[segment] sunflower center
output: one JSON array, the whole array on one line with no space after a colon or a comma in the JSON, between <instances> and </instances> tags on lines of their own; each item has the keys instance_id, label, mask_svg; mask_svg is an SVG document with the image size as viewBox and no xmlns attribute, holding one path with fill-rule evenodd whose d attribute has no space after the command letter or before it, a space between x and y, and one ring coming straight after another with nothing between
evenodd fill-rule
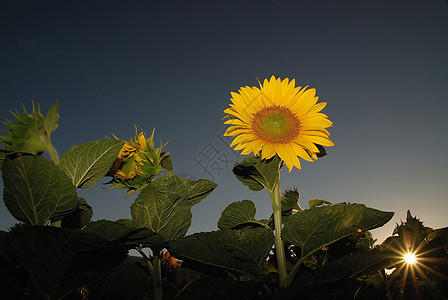
<instances>
[{"instance_id":1,"label":"sunflower center","mask_svg":"<svg viewBox=\"0 0 448 300\"><path fill-rule=\"evenodd\" d=\"M270 106L258 111L254 116L252 123L252 128L255 134L262 140L272 143L287 143L296 138L299 133L300 122L296 115L291 112L291 110L285 107L277 106Z\"/></svg>"}]
</instances>

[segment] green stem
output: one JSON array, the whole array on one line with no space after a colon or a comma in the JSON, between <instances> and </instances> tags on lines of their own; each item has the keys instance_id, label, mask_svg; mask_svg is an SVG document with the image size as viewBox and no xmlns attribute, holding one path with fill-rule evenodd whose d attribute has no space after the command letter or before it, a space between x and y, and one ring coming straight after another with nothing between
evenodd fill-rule
<instances>
[{"instance_id":1,"label":"green stem","mask_svg":"<svg viewBox=\"0 0 448 300\"><path fill-rule=\"evenodd\" d=\"M283 241L281 237L282 223L281 199L280 190L280 169L279 171L277 181L272 191L270 191L270 196L271 196L274 214L275 241L276 254L278 267L280 288L283 288L287 286L287 275L286 260Z\"/></svg>"},{"instance_id":2,"label":"green stem","mask_svg":"<svg viewBox=\"0 0 448 300\"><path fill-rule=\"evenodd\" d=\"M145 262L147 265L148 269L151 273L152 275L153 271L153 266L151 262L149 257L144 253L142 247L139 246L135 247L135 248L145 260Z\"/></svg>"},{"instance_id":3,"label":"green stem","mask_svg":"<svg viewBox=\"0 0 448 300\"><path fill-rule=\"evenodd\" d=\"M163 296L162 291L161 267L161 261L160 257L161 255L161 251L154 251L153 256L153 272L154 292L154 299L157 300L162 300Z\"/></svg>"},{"instance_id":4,"label":"green stem","mask_svg":"<svg viewBox=\"0 0 448 300\"><path fill-rule=\"evenodd\" d=\"M51 158L56 165L58 165L60 162L59 156L56 150L51 143L51 142L48 141L48 153L49 153Z\"/></svg>"},{"instance_id":5,"label":"green stem","mask_svg":"<svg viewBox=\"0 0 448 300\"><path fill-rule=\"evenodd\" d=\"M389 285L387 280L387 276L385 272L385 269L383 269L380 271L382 278L383 278L386 289L387 295L388 295L388 299L391 300L393 299L392 295L390 291Z\"/></svg>"}]
</instances>

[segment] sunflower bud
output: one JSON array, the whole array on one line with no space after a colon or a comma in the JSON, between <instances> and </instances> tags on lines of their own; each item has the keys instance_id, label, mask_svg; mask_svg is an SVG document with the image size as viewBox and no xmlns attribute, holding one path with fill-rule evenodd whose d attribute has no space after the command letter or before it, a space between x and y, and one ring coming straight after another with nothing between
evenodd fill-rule
<instances>
[{"instance_id":1,"label":"sunflower bud","mask_svg":"<svg viewBox=\"0 0 448 300\"><path fill-rule=\"evenodd\" d=\"M107 175L111 176L114 178L109 182L114 184L112 188L128 188L127 195L128 196L135 192L137 189L142 188L149 184L163 169L162 167L169 169L166 165L171 166L169 153L162 152L162 150L165 145L161 145L159 148L155 148L153 140L155 129L147 140L144 132L138 133L136 127L136 132L134 140L131 138L129 142L126 141L110 169Z\"/></svg>"},{"instance_id":2,"label":"sunflower bud","mask_svg":"<svg viewBox=\"0 0 448 300\"><path fill-rule=\"evenodd\" d=\"M23 105L24 114L22 115L17 112L11 112L17 120L17 122L12 122L6 119L5 123L9 128L9 130L5 131L8 134L4 136L0 136L0 141L7 151L26 153L36 155L41 152L48 152L55 163L59 163L59 158L56 151L51 143L50 139L51 133L58 128L57 122L60 118L57 112L58 108L58 103L56 102L49 110L45 117L41 114L39 104L36 110L33 102L32 114L28 113Z\"/></svg>"}]
</instances>

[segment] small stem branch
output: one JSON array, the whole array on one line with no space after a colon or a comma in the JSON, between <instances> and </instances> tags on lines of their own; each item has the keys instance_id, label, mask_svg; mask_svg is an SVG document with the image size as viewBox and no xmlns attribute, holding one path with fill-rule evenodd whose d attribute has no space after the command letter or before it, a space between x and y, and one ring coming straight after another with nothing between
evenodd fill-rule
<instances>
[{"instance_id":1,"label":"small stem branch","mask_svg":"<svg viewBox=\"0 0 448 300\"><path fill-rule=\"evenodd\" d=\"M286 260L283 241L281 237L282 223L281 199L280 192L280 170L279 170L277 182L274 187L270 194L272 201L273 208L274 214L275 242L276 254L278 267L280 288L283 288L287 286L287 275Z\"/></svg>"},{"instance_id":2,"label":"small stem branch","mask_svg":"<svg viewBox=\"0 0 448 300\"><path fill-rule=\"evenodd\" d=\"M61 227L61 220L57 221L53 221L51 222L51 226L57 227Z\"/></svg>"}]
</instances>

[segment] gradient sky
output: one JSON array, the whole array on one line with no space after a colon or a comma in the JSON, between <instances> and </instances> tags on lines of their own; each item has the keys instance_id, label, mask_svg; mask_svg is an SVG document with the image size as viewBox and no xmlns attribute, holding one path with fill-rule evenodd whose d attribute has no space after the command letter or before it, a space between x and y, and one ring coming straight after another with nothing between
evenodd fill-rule
<instances>
[{"instance_id":1,"label":"gradient sky","mask_svg":"<svg viewBox=\"0 0 448 300\"><path fill-rule=\"evenodd\" d=\"M219 186L211 195L193 208L193 220L189 233L216 230L221 212L232 202L250 198L257 205L257 218L268 218L271 212L271 202L267 191L252 192L234 177L231 170L234 162L244 158L226 146L227 140L221 138L223 110L229 105L230 92L246 85L256 86L257 80L272 76L294 78L298 84L316 88L320 101L329 102L324 111L335 124L330 130L335 146L327 149L328 155L315 163L302 162L302 170L282 171L282 187L298 187L301 194L301 205L306 208L309 199L318 198L337 203L360 203L382 210L395 212L394 218L382 228L373 231L374 237L381 241L392 233L395 223L405 218L408 209L432 228L448 226L448 158L444 152L448 149L446 114L448 110L448 2L442 0L306 1L41 1L5 0L0 2L0 118L14 119L8 110L21 108L21 102L31 109L31 101L39 103L44 114L57 99L61 117L58 130L52 134L52 142L61 154L76 145L114 134L124 140L134 135L134 124L150 133L156 127L155 140L170 141L165 149L172 154L175 173L184 177L213 179ZM106 190L100 182L91 188L77 192L94 207L94 220L130 218L129 207L136 197L125 199L125 190ZM15 222L2 203L0 209L0 229L5 230ZM214 149L220 153L208 163L204 154ZM0 130L8 129L1 123ZM207 169L200 168L198 161Z\"/></svg>"}]
</instances>

